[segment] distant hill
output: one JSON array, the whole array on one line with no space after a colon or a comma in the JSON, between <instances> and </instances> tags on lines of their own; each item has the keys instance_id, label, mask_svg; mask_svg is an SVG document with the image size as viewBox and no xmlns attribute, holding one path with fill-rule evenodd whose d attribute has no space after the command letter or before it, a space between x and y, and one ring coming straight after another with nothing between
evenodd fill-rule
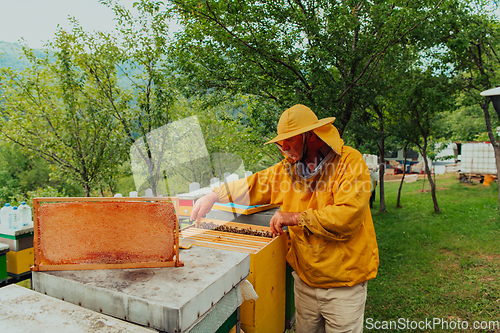
<instances>
[{"instance_id":1,"label":"distant hill","mask_svg":"<svg viewBox=\"0 0 500 333\"><path fill-rule=\"evenodd\" d=\"M9 67L13 69L24 69L30 66L29 62L24 55L20 44L0 41L0 67ZM123 71L120 69L118 69L119 76L118 81L120 86L124 88L132 88L132 84L130 80L123 75ZM140 75L142 72L141 68L134 68L127 71L130 75ZM40 50L34 50L35 54L38 56L42 56L44 51ZM141 80L137 78L133 80Z\"/></svg>"},{"instance_id":2,"label":"distant hill","mask_svg":"<svg viewBox=\"0 0 500 333\"><path fill-rule=\"evenodd\" d=\"M27 59L24 57L21 45L16 43L12 43L0 41L0 67L10 67L14 69L24 69L30 65Z\"/></svg>"}]
</instances>

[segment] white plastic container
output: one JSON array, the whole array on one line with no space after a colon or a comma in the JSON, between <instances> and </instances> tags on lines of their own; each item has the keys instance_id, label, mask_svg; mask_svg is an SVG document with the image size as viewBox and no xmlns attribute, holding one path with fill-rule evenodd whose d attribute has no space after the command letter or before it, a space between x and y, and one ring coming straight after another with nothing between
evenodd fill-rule
<instances>
[{"instance_id":1,"label":"white plastic container","mask_svg":"<svg viewBox=\"0 0 500 333\"><path fill-rule=\"evenodd\" d=\"M476 142L470 142L462 145L461 166L461 172L464 173L495 174L496 174L496 165L494 151L492 146L490 143Z\"/></svg>"},{"instance_id":2,"label":"white plastic container","mask_svg":"<svg viewBox=\"0 0 500 333\"><path fill-rule=\"evenodd\" d=\"M32 210L30 206L25 203L27 202L22 202L20 206L18 208L19 216L20 214L21 227L28 226L32 224Z\"/></svg>"},{"instance_id":3,"label":"white plastic container","mask_svg":"<svg viewBox=\"0 0 500 333\"><path fill-rule=\"evenodd\" d=\"M22 227L21 224L19 212L18 213L18 209L15 205L9 212L9 228L12 229L19 229Z\"/></svg>"},{"instance_id":4,"label":"white plastic container","mask_svg":"<svg viewBox=\"0 0 500 333\"><path fill-rule=\"evenodd\" d=\"M10 203L6 203L5 206L0 209L0 218L1 224L3 228L9 228L9 213L12 208L10 205Z\"/></svg>"}]
</instances>

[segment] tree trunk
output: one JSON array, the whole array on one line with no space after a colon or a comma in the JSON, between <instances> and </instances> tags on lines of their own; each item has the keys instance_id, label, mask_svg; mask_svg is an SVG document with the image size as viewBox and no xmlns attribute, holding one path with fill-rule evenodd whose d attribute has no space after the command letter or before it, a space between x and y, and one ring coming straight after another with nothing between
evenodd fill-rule
<instances>
[{"instance_id":1,"label":"tree trunk","mask_svg":"<svg viewBox=\"0 0 500 333\"><path fill-rule=\"evenodd\" d=\"M110 184L108 184L109 186L110 191L113 196L115 193L115 191L112 185Z\"/></svg>"},{"instance_id":2,"label":"tree trunk","mask_svg":"<svg viewBox=\"0 0 500 333\"><path fill-rule=\"evenodd\" d=\"M485 121L489 138L492 145L494 149L495 158L497 171L497 182L499 190L498 196L499 208L499 214L500 212L500 146L495 137L492 130L490 115L488 110L489 108L490 100L491 99L487 98L485 103L481 105L485 117Z\"/></svg>"},{"instance_id":3,"label":"tree trunk","mask_svg":"<svg viewBox=\"0 0 500 333\"><path fill-rule=\"evenodd\" d=\"M385 163L385 139L383 135L382 135L380 139L379 152L379 164L378 168L379 172L379 180L380 202L380 212L386 212L385 198L384 189L384 185Z\"/></svg>"},{"instance_id":4,"label":"tree trunk","mask_svg":"<svg viewBox=\"0 0 500 333\"><path fill-rule=\"evenodd\" d=\"M86 184L83 185L84 191L85 191L85 195L86 197L90 197L90 185L86 183Z\"/></svg>"},{"instance_id":5,"label":"tree trunk","mask_svg":"<svg viewBox=\"0 0 500 333\"><path fill-rule=\"evenodd\" d=\"M419 147L420 152L422 156L424 159L425 170L431 189L431 194L433 202L435 212L439 212L439 208L437 200L436 193L435 183L433 180L432 176L431 171L428 164L426 152L427 144L426 138L424 136L424 143L423 147Z\"/></svg>"},{"instance_id":6,"label":"tree trunk","mask_svg":"<svg viewBox=\"0 0 500 333\"><path fill-rule=\"evenodd\" d=\"M404 159L403 174L399 187L397 201L396 208L402 208L402 206L400 204L401 192L405 176L406 172L407 153L407 147L408 143L406 143L403 150L404 154Z\"/></svg>"},{"instance_id":7,"label":"tree trunk","mask_svg":"<svg viewBox=\"0 0 500 333\"><path fill-rule=\"evenodd\" d=\"M379 156L379 163L378 167L379 177L380 204L380 212L386 212L385 197L384 181L385 169L385 138L384 125L385 121L383 112L378 106L374 105L375 111L377 113L379 124L379 135L380 140L378 144Z\"/></svg>"}]
</instances>

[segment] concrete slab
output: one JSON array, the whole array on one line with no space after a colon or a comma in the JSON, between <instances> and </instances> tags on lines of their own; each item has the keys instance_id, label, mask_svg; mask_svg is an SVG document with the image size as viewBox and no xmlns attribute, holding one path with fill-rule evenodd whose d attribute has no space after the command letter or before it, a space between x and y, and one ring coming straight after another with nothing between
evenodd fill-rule
<instances>
[{"instance_id":1,"label":"concrete slab","mask_svg":"<svg viewBox=\"0 0 500 333\"><path fill-rule=\"evenodd\" d=\"M33 332L42 333L73 332L71 333L104 332L109 333L113 332L132 333L153 332L152 330L95 312L39 293L16 285L10 285L5 287L0 288L0 323L1 331L5 333L12 332Z\"/></svg>"},{"instance_id":2,"label":"concrete slab","mask_svg":"<svg viewBox=\"0 0 500 333\"><path fill-rule=\"evenodd\" d=\"M103 270L43 272L33 272L33 286L35 290L89 309L142 325L169 332L185 332L195 325L229 292L249 275L250 259L249 254L193 246L188 250L181 250L180 257L184 261L185 267L170 268L129 269L123 270L117 269Z\"/></svg>"}]
</instances>

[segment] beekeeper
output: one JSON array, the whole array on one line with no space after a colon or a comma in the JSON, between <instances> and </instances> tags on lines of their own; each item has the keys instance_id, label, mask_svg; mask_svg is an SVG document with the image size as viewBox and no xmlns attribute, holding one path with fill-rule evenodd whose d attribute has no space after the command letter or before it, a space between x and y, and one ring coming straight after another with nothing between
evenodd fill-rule
<instances>
[{"instance_id":1,"label":"beekeeper","mask_svg":"<svg viewBox=\"0 0 500 333\"><path fill-rule=\"evenodd\" d=\"M295 288L296 332L362 332L367 288L367 281L376 277L379 261L377 243L368 200L371 194L370 173L361 155L357 150L344 145L337 130L332 124L336 118L318 119L311 109L303 105L296 105L283 112L278 124L278 135L267 143L275 143L286 158L273 166L248 177L217 188L194 204L191 220L199 219L210 211L214 203L245 202L250 205L279 204L281 209L271 218L270 227L274 233L281 234L283 226L287 226L292 243L286 259L294 270Z\"/></svg>"}]
</instances>

